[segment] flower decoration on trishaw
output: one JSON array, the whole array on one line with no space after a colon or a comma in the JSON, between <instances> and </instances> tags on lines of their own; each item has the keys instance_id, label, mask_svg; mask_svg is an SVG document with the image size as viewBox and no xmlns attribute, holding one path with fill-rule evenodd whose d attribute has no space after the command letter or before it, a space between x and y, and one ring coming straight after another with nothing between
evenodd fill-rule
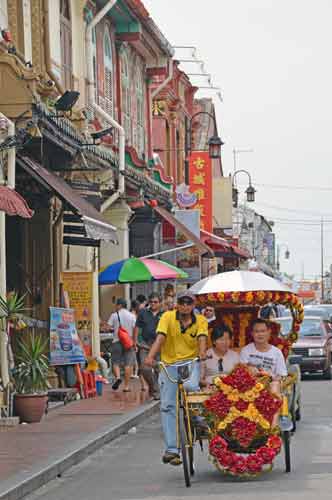
<instances>
[{"instance_id":1,"label":"flower decoration on trishaw","mask_svg":"<svg viewBox=\"0 0 332 500\"><path fill-rule=\"evenodd\" d=\"M272 468L273 461L280 451L282 442L277 429L272 428L273 417L279 410L282 403L280 397L272 393L269 388L270 379L268 376L256 377L252 375L247 367L240 364L228 375L217 377L214 381L217 391L204 403L207 419L211 432L209 450L216 466L224 472L238 476L252 476Z\"/></svg>"}]
</instances>

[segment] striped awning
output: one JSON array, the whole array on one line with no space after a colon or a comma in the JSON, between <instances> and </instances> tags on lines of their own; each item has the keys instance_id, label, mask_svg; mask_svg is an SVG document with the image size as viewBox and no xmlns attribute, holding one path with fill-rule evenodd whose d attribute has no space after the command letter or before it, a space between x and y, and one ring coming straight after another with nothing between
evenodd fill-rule
<instances>
[{"instance_id":1,"label":"striped awning","mask_svg":"<svg viewBox=\"0 0 332 500\"><path fill-rule=\"evenodd\" d=\"M23 218L30 218L34 215L34 211L30 209L27 203L23 197L13 189L6 186L0 186L0 211L4 212L10 216L19 216Z\"/></svg>"}]
</instances>

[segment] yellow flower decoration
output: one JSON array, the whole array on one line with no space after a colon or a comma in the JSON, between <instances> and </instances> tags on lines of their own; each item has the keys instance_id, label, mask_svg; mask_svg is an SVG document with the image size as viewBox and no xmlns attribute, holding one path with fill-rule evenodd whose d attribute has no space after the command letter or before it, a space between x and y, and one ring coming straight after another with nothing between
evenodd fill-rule
<instances>
[{"instance_id":1,"label":"yellow flower decoration","mask_svg":"<svg viewBox=\"0 0 332 500\"><path fill-rule=\"evenodd\" d=\"M218 293L218 298L220 302L224 302L225 298L225 296L223 292L219 292L221 293Z\"/></svg>"},{"instance_id":2,"label":"yellow flower decoration","mask_svg":"<svg viewBox=\"0 0 332 500\"><path fill-rule=\"evenodd\" d=\"M233 303L234 302L238 302L240 297L240 293L238 292L233 292L231 295Z\"/></svg>"},{"instance_id":3,"label":"yellow flower decoration","mask_svg":"<svg viewBox=\"0 0 332 500\"><path fill-rule=\"evenodd\" d=\"M254 299L253 293L251 292L247 292L245 296L245 299L246 303L252 303Z\"/></svg>"},{"instance_id":4,"label":"yellow flower decoration","mask_svg":"<svg viewBox=\"0 0 332 500\"><path fill-rule=\"evenodd\" d=\"M260 291L258 292L257 292L256 296L258 301L261 302L263 302L265 299L265 292L261 291Z\"/></svg>"}]
</instances>

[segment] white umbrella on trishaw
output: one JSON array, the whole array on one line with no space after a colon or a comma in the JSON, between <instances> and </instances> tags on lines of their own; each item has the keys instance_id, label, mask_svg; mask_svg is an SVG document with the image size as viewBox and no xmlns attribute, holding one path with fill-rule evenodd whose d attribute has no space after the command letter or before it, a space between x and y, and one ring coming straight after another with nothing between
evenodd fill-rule
<instances>
[{"instance_id":1,"label":"white umbrella on trishaw","mask_svg":"<svg viewBox=\"0 0 332 500\"><path fill-rule=\"evenodd\" d=\"M190 288L190 291L196 295L210 294L222 292L246 292L257 291L280 292L291 292L290 288L277 280L266 275L260 272L246 271L230 271L211 276L199 281Z\"/></svg>"}]
</instances>

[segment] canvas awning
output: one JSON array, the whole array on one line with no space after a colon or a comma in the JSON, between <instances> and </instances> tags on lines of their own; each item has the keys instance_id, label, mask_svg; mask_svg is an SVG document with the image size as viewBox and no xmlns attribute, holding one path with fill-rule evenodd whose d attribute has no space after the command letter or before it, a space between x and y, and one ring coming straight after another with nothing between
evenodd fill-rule
<instances>
[{"instance_id":1,"label":"canvas awning","mask_svg":"<svg viewBox=\"0 0 332 500\"><path fill-rule=\"evenodd\" d=\"M64 203L68 204L75 214L80 216L84 225L87 237L96 240L102 240L118 244L116 229L113 225L109 224L97 210L73 189L67 183L64 179L48 170L35 161L27 157L17 155L17 164L30 175L47 190L55 193Z\"/></svg>"},{"instance_id":2,"label":"canvas awning","mask_svg":"<svg viewBox=\"0 0 332 500\"><path fill-rule=\"evenodd\" d=\"M211 257L214 257L214 253L212 249L198 237L193 233L184 225L179 221L168 211L164 208L159 206L154 206L153 208L158 215L186 237L188 241L191 241L198 249L201 255L207 254Z\"/></svg>"},{"instance_id":3,"label":"canvas awning","mask_svg":"<svg viewBox=\"0 0 332 500\"><path fill-rule=\"evenodd\" d=\"M31 218L34 212L29 207L27 203L22 196L13 189L6 186L0 186L0 210L4 212L10 216L18 216L24 218Z\"/></svg>"}]
</instances>

